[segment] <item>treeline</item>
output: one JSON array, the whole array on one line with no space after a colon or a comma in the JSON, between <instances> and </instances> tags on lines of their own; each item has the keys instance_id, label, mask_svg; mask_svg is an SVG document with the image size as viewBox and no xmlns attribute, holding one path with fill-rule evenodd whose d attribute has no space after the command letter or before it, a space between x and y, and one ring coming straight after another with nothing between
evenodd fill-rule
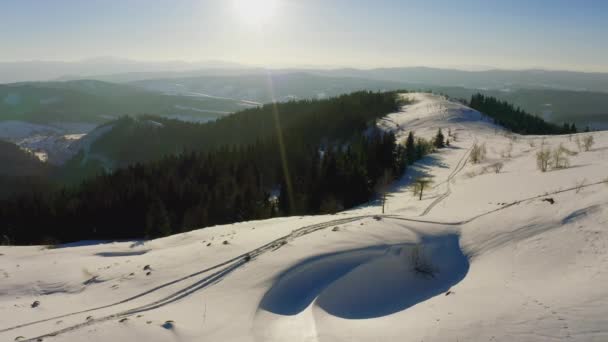
<instances>
[{"instance_id":1,"label":"treeline","mask_svg":"<svg viewBox=\"0 0 608 342\"><path fill-rule=\"evenodd\" d=\"M166 157L158 161L137 164L89 179L78 186L54 192L15 197L9 200L0 201L1 233L9 243L20 244L75 241L85 239L126 239L147 237L152 238L212 225L289 215L329 213L361 204L371 199L380 182L403 173L407 165L430 151L432 145L420 139L409 138L406 146L397 145L393 134L379 131L375 126L376 119L396 109L398 105L395 95L358 93L322 102L335 101L342 110L336 110L334 105L323 107L337 112L316 112L298 122L290 122L288 130L268 129L266 137L255 142L221 146L210 151L188 152ZM302 107L315 106L318 102L305 102L287 104L301 113L306 112ZM377 106L372 106L368 111L355 105L357 98L361 99L359 106L368 106L370 97L375 97ZM259 113L275 115L277 108L266 105ZM343 107L339 105L347 98L351 104Z\"/></svg>"},{"instance_id":2,"label":"treeline","mask_svg":"<svg viewBox=\"0 0 608 342\"><path fill-rule=\"evenodd\" d=\"M564 123L562 127L545 121L541 118L528 113L519 108L517 108L508 102L499 100L493 97L480 94L476 94L471 97L469 106L474 109L485 114L493 119L494 123L504 127L516 133L523 134L563 134L576 133L577 129L574 123L570 124Z\"/></svg>"}]
</instances>

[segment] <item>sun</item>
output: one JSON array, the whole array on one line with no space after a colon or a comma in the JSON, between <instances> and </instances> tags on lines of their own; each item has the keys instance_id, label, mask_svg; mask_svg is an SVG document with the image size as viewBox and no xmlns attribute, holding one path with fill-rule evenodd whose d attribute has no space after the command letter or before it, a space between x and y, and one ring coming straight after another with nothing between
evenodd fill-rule
<instances>
[{"instance_id":1,"label":"sun","mask_svg":"<svg viewBox=\"0 0 608 342\"><path fill-rule=\"evenodd\" d=\"M252 24L263 24L270 20L275 13L278 5L278 0L234 0L234 5L240 17L246 22Z\"/></svg>"}]
</instances>

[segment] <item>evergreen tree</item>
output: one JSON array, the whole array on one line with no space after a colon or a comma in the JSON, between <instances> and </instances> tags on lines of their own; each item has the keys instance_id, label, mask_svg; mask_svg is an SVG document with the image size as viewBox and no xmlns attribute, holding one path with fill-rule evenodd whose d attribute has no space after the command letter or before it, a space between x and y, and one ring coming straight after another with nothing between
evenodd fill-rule
<instances>
[{"instance_id":1,"label":"evergreen tree","mask_svg":"<svg viewBox=\"0 0 608 342\"><path fill-rule=\"evenodd\" d=\"M435 137L433 142L435 147L438 148L444 148L445 146L445 141L444 136L442 132L441 128L439 128L437 133Z\"/></svg>"},{"instance_id":2,"label":"evergreen tree","mask_svg":"<svg viewBox=\"0 0 608 342\"><path fill-rule=\"evenodd\" d=\"M171 234L171 230L170 223L167 211L163 203L160 199L156 198L151 203L146 216L146 226L145 231L147 237L160 237L167 236Z\"/></svg>"},{"instance_id":3,"label":"evergreen tree","mask_svg":"<svg viewBox=\"0 0 608 342\"><path fill-rule=\"evenodd\" d=\"M410 131L407 138L406 143L406 158L408 165L410 165L414 163L418 158L416 151L416 145L414 137L414 132Z\"/></svg>"}]
</instances>

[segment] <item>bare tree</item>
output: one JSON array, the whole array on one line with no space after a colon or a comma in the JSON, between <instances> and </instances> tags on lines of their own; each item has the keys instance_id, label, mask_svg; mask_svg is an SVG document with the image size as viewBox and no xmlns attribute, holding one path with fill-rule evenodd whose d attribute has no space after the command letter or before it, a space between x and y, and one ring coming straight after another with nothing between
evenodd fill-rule
<instances>
[{"instance_id":1,"label":"bare tree","mask_svg":"<svg viewBox=\"0 0 608 342\"><path fill-rule=\"evenodd\" d=\"M432 264L425 250L424 245L420 244L416 244L411 248L410 253L410 263L413 271L417 274L427 277L434 277L437 272L437 270Z\"/></svg>"},{"instance_id":2,"label":"bare tree","mask_svg":"<svg viewBox=\"0 0 608 342\"><path fill-rule=\"evenodd\" d=\"M569 166L569 161L567 157L567 149L562 146L564 145L560 144L560 146L551 152L552 166L557 169L566 168Z\"/></svg>"},{"instance_id":3,"label":"bare tree","mask_svg":"<svg viewBox=\"0 0 608 342\"><path fill-rule=\"evenodd\" d=\"M504 165L502 162L498 162L491 165L492 169L494 170L496 174L500 173Z\"/></svg>"},{"instance_id":4,"label":"bare tree","mask_svg":"<svg viewBox=\"0 0 608 342\"><path fill-rule=\"evenodd\" d=\"M485 143L484 143L480 145L476 143L475 143L471 151L470 157L470 161L474 164L477 164L481 162L485 159L486 151Z\"/></svg>"},{"instance_id":5,"label":"bare tree","mask_svg":"<svg viewBox=\"0 0 608 342\"><path fill-rule=\"evenodd\" d=\"M575 142L580 153L581 152L583 151L582 142L579 136L577 135L575 138Z\"/></svg>"},{"instance_id":6,"label":"bare tree","mask_svg":"<svg viewBox=\"0 0 608 342\"><path fill-rule=\"evenodd\" d=\"M386 213L385 212L385 206L388 194L388 192L391 182L393 178L392 172L388 170L385 170L385 171L378 181L376 186L375 189L378 194L379 194L382 206L382 214Z\"/></svg>"},{"instance_id":7,"label":"bare tree","mask_svg":"<svg viewBox=\"0 0 608 342\"><path fill-rule=\"evenodd\" d=\"M551 155L551 150L546 148L541 148L541 150L537 153L536 158L537 156L537 165L541 172L546 172L548 169L550 165Z\"/></svg>"},{"instance_id":8,"label":"bare tree","mask_svg":"<svg viewBox=\"0 0 608 342\"><path fill-rule=\"evenodd\" d=\"M419 200L421 200L425 189L432 184L432 180L428 178L424 177L421 177L414 180L413 187L413 191L414 195L419 197Z\"/></svg>"},{"instance_id":9,"label":"bare tree","mask_svg":"<svg viewBox=\"0 0 608 342\"><path fill-rule=\"evenodd\" d=\"M589 135L583 138L583 146L585 151L589 151L594 144L594 137L591 135Z\"/></svg>"}]
</instances>

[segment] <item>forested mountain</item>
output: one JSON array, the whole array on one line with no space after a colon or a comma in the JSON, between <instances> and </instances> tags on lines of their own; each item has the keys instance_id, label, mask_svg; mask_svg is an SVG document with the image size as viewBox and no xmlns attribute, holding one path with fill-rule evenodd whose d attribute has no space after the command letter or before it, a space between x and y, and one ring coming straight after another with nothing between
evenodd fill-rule
<instances>
[{"instance_id":1,"label":"forested mountain","mask_svg":"<svg viewBox=\"0 0 608 342\"><path fill-rule=\"evenodd\" d=\"M574 122L579 128L588 126L594 129L608 129L608 93L603 92L539 89L517 89L499 90L479 89L456 87L428 87L434 91L447 95L452 98L469 99L474 95L481 94L505 101L533 115L538 116L549 122L560 125L566 122L570 123Z\"/></svg>"},{"instance_id":2,"label":"forested mountain","mask_svg":"<svg viewBox=\"0 0 608 342\"><path fill-rule=\"evenodd\" d=\"M501 101L493 97L487 96L481 94L477 94L472 96L468 106L483 113L493 119L495 123L509 129L515 133L524 134L561 134L576 133L577 130L574 124L569 124L565 123L562 127L545 121L541 118L530 114L520 109L505 101Z\"/></svg>"},{"instance_id":3,"label":"forested mountain","mask_svg":"<svg viewBox=\"0 0 608 342\"><path fill-rule=\"evenodd\" d=\"M165 156L188 151L207 151L222 146L250 144L262 139L275 137L279 128L284 138L305 143L316 143L327 137L344 138L354 132L363 131L368 124L369 120L396 109L393 93L378 94L367 92L360 92L324 100L305 100L274 104L268 104L261 107L248 109L206 124L197 124L153 116L125 117L109 124L113 128L94 142L87 153L81 153L65 165L71 175L78 175L82 169L87 169L86 174L91 174L91 169L100 168L104 165L111 168L124 167L133 163L157 160Z\"/></svg>"},{"instance_id":4,"label":"forested mountain","mask_svg":"<svg viewBox=\"0 0 608 342\"><path fill-rule=\"evenodd\" d=\"M21 196L0 202L0 215L5 223L0 234L7 236L13 243L24 244L51 240L70 241L82 239L105 239L155 237L216 224L286 215L332 212L366 202L371 198L379 181L390 179L402 173L405 167L433 149L429 143L411 138L407 147L397 145L394 136L376 129L375 120L397 109L399 104L395 94L361 92L322 101L304 101L272 105L245 111L216 122L198 126L182 133L194 140L181 140L184 148L192 148L201 142L199 152L187 152L157 161L138 164L90 179L77 186L50 193ZM158 134L175 137L182 131L159 127ZM157 140L160 136L147 136L148 140Z\"/></svg>"}]
</instances>

